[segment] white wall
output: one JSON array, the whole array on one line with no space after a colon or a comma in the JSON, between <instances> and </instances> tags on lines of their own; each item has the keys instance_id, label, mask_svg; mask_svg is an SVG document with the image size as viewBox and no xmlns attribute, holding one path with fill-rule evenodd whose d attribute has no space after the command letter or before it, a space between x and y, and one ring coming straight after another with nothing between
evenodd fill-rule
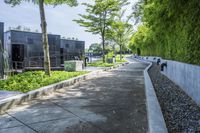
<instances>
[{"instance_id":1,"label":"white wall","mask_svg":"<svg viewBox=\"0 0 200 133\"><path fill-rule=\"evenodd\" d=\"M169 61L168 59L167 64L167 68L165 68L163 74L167 76L167 77L173 81L178 85L191 97L199 104L200 104L200 66L192 65L175 61Z\"/></svg>"},{"instance_id":2,"label":"white wall","mask_svg":"<svg viewBox=\"0 0 200 133\"><path fill-rule=\"evenodd\" d=\"M167 60L165 60L161 59L161 63L163 62L167 62L167 67L168 68L164 67L164 71L161 73L165 75L171 80L182 88L191 98L199 104L200 104L200 66L194 65L189 64L175 61ZM153 60L154 57L148 57L148 60L151 61L155 62L158 60ZM143 58L146 60L147 60L145 57ZM160 57L155 57L158 58Z\"/></svg>"}]
</instances>

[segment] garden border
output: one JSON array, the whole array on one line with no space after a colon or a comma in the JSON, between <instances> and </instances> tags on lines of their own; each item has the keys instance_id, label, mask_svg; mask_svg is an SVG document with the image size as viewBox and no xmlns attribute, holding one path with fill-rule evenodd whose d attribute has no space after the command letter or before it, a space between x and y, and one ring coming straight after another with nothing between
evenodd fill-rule
<instances>
[{"instance_id":1,"label":"garden border","mask_svg":"<svg viewBox=\"0 0 200 133\"><path fill-rule=\"evenodd\" d=\"M26 93L24 93L14 96L1 100L0 101L0 114L2 114L7 110L15 106L16 105L23 104L21 103L26 102L38 97L52 93L52 92L62 88L67 87L79 82L89 79L97 77L101 72L110 70L114 68L115 68L129 64L128 62L124 62L126 63L119 64L116 66L106 68L99 70L93 71L87 74L82 75L66 80L53 84L39 88L35 90L30 91Z\"/></svg>"},{"instance_id":2,"label":"garden border","mask_svg":"<svg viewBox=\"0 0 200 133\"><path fill-rule=\"evenodd\" d=\"M145 90L146 98L147 115L148 119L148 132L151 133L168 133L168 132L164 118L158 101L151 79L148 73L148 71L151 67L152 66L152 62L150 62L142 60L135 58L137 60L141 62L143 62L149 64L147 68L145 68L144 73Z\"/></svg>"}]
</instances>

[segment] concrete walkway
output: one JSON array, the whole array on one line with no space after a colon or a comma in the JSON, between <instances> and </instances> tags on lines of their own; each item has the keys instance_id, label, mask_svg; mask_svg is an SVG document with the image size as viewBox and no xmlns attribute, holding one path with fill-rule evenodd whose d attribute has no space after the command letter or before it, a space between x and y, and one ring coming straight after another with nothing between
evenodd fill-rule
<instances>
[{"instance_id":1,"label":"concrete walkway","mask_svg":"<svg viewBox=\"0 0 200 133\"><path fill-rule=\"evenodd\" d=\"M118 68L107 72L103 72L99 77L79 83L67 88L64 88L54 93L21 105L9 110L0 116L0 133L33 133L37 132L42 133L143 133L147 132L147 118L145 100L143 69L148 65L133 61L129 65Z\"/></svg>"}]
</instances>

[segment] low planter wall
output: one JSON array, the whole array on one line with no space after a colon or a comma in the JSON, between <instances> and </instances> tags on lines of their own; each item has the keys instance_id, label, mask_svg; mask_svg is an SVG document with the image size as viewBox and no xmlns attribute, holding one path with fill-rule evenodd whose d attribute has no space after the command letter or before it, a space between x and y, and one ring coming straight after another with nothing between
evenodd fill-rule
<instances>
[{"instance_id":1,"label":"low planter wall","mask_svg":"<svg viewBox=\"0 0 200 133\"><path fill-rule=\"evenodd\" d=\"M64 64L64 70L67 71L81 71L83 68L83 61L73 60L69 61L65 61Z\"/></svg>"}]
</instances>

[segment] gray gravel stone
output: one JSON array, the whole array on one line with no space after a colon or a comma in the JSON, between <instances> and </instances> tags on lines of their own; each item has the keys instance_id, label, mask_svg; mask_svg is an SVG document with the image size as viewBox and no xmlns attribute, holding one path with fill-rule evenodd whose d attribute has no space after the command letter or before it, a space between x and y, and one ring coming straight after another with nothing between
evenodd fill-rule
<instances>
[{"instance_id":1,"label":"gray gravel stone","mask_svg":"<svg viewBox=\"0 0 200 133\"><path fill-rule=\"evenodd\" d=\"M165 119L168 130L171 133L193 133L200 132L200 107L193 101L191 97L190 97L178 86L173 82L167 78L167 77L160 73L160 67L155 64L152 64L154 65L150 68L149 73L150 76L155 89L156 93L158 99Z\"/></svg>"}]
</instances>

